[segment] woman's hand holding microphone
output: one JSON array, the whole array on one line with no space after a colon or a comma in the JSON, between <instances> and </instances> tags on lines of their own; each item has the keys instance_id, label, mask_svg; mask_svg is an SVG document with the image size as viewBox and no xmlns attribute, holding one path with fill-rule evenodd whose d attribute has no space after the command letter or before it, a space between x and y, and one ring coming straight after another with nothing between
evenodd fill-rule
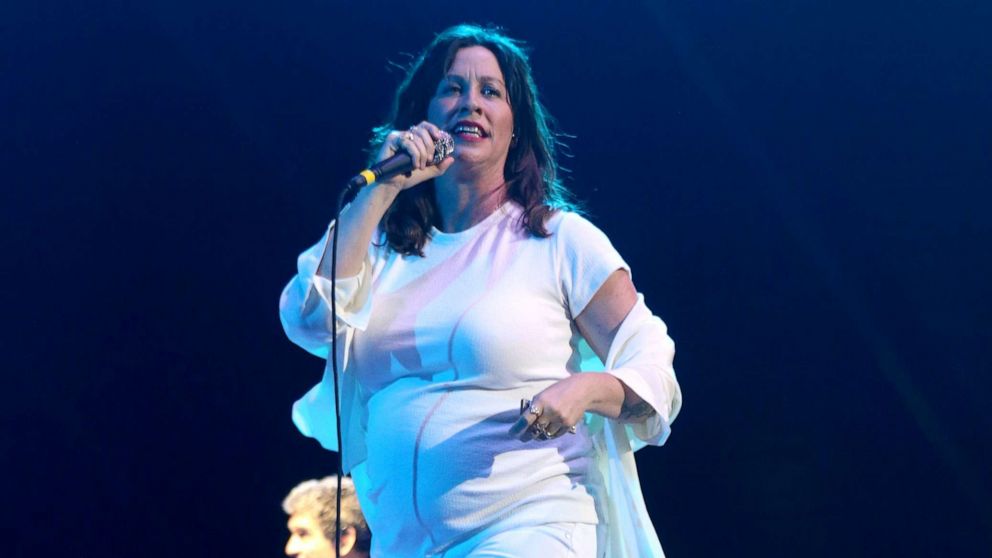
<instances>
[{"instance_id":1,"label":"woman's hand holding microphone","mask_svg":"<svg viewBox=\"0 0 992 558\"><path fill-rule=\"evenodd\" d=\"M435 162L436 143L443 141L452 141L449 135L432 123L424 121L404 131L396 130L388 134L376 158L377 162L384 161L401 151L408 153L413 160L413 170L406 174L399 174L375 183L393 189L396 193L442 175L454 162L454 155L450 153L440 161Z\"/></svg>"}]
</instances>

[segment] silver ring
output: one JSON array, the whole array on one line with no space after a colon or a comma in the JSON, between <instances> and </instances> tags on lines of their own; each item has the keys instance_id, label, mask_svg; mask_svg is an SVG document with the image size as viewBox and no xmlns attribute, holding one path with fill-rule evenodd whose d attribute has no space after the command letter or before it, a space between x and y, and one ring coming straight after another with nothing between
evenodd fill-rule
<instances>
[{"instance_id":1,"label":"silver ring","mask_svg":"<svg viewBox=\"0 0 992 558\"><path fill-rule=\"evenodd\" d=\"M572 426L567 428L561 428L553 435L549 435L547 439L551 439L558 438L566 434L566 433L571 434L576 434L577 430L576 431L576 426Z\"/></svg>"},{"instance_id":2,"label":"silver ring","mask_svg":"<svg viewBox=\"0 0 992 558\"><path fill-rule=\"evenodd\" d=\"M536 437L543 440L547 440L551 438L546 428L539 423L536 422L531 425L531 429L534 433Z\"/></svg>"}]
</instances>

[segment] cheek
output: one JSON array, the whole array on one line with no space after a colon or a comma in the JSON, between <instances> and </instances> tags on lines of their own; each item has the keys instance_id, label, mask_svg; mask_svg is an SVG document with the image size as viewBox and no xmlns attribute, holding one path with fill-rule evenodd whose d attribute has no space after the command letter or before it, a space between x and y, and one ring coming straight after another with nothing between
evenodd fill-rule
<instances>
[{"instance_id":1,"label":"cheek","mask_svg":"<svg viewBox=\"0 0 992 558\"><path fill-rule=\"evenodd\" d=\"M427 119L433 123L438 124L443 122L447 113L450 109L444 101L435 99L430 102L428 109Z\"/></svg>"},{"instance_id":2,"label":"cheek","mask_svg":"<svg viewBox=\"0 0 992 558\"><path fill-rule=\"evenodd\" d=\"M507 132L508 137L514 130L513 122L514 122L512 110L508 107L503 107L503 108L500 114L501 127Z\"/></svg>"}]
</instances>

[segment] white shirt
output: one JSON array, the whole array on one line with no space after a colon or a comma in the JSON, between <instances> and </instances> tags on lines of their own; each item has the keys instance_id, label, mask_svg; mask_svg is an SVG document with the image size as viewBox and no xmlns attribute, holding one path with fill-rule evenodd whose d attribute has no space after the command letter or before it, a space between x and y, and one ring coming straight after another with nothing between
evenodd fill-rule
<instances>
[{"instance_id":1,"label":"white shirt","mask_svg":"<svg viewBox=\"0 0 992 558\"><path fill-rule=\"evenodd\" d=\"M647 336L660 350L645 369L643 349L631 365L611 371L660 412L635 429L590 416L589 427L552 441L520 443L506 433L519 414L519 399L529 398L551 384L581 370L584 343L573 321L613 271L628 268L603 233L579 215L562 211L547 221L550 238L535 238L519 227L520 208L509 203L467 231L451 234L434 231L423 256L404 257L383 246L372 245L360 276L338 281L339 333L345 346L342 414L344 419L346 470L361 464L365 479L356 478L374 537L374 547L387 556L422 556L429 550L441 550L484 528L504 524L509 528L549 521L602 522L603 537L633 520L610 512L611 500L623 501L609 475L621 474L620 486L636 479L636 469L620 455L631 452L629 436L661 444L681 400L671 367L671 343L663 329ZM287 287L281 302L283 321L290 338L326 359L329 336L329 282L313 274L324 248L323 241L300 256L300 272ZM330 431L333 444L333 417L315 420L313 404L330 393L319 386L294 407L294 420L308 436ZM639 499L649 535L640 535L656 546L656 538Z\"/></svg>"}]
</instances>

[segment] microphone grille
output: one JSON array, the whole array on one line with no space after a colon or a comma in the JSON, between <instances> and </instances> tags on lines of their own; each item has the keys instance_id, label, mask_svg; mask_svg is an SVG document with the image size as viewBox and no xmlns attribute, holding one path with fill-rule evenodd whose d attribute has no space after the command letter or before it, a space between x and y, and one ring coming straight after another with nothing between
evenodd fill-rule
<instances>
[{"instance_id":1,"label":"microphone grille","mask_svg":"<svg viewBox=\"0 0 992 558\"><path fill-rule=\"evenodd\" d=\"M454 146L454 141L451 135L442 130L440 133L440 138L434 142L435 149L432 164L437 165L440 163L453 152Z\"/></svg>"}]
</instances>

